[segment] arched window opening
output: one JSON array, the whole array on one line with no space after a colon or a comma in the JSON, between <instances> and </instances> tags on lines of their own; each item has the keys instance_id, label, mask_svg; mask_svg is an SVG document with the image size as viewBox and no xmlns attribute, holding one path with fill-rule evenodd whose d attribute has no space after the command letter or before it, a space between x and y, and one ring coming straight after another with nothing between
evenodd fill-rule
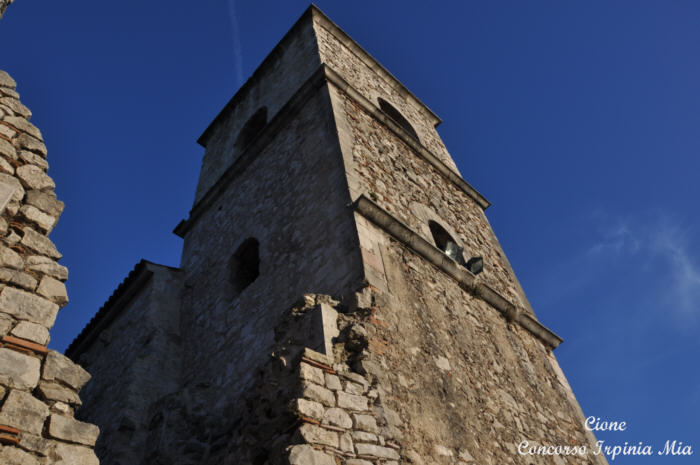
<instances>
[{"instance_id":1,"label":"arched window opening","mask_svg":"<svg viewBox=\"0 0 700 465\"><path fill-rule=\"evenodd\" d=\"M393 106L382 98L378 98L378 102L381 109L386 114L398 125L408 132L412 137L418 141L420 141L416 132L412 126L404 116Z\"/></svg>"},{"instance_id":2,"label":"arched window opening","mask_svg":"<svg viewBox=\"0 0 700 465\"><path fill-rule=\"evenodd\" d=\"M254 113L245 124L240 131L238 136L233 146L239 151L245 149L255 138L259 133L267 124L267 109L264 105Z\"/></svg>"},{"instance_id":3,"label":"arched window opening","mask_svg":"<svg viewBox=\"0 0 700 465\"><path fill-rule=\"evenodd\" d=\"M259 242L254 238L248 238L241 244L231 258L229 263L230 281L234 290L237 294L241 292L256 280L259 275L259 266L260 262L259 255Z\"/></svg>"},{"instance_id":4,"label":"arched window opening","mask_svg":"<svg viewBox=\"0 0 700 465\"><path fill-rule=\"evenodd\" d=\"M444 228L436 222L431 220L429 222L429 226L435 245L449 257L461 265L466 267L466 263L463 256L463 250Z\"/></svg>"}]
</instances>

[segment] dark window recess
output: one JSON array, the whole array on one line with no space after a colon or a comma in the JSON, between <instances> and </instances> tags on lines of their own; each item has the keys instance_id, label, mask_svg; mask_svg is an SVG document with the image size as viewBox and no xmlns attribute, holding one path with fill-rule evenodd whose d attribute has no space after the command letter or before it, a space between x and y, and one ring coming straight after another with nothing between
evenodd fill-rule
<instances>
[{"instance_id":1,"label":"dark window recess","mask_svg":"<svg viewBox=\"0 0 700 465\"><path fill-rule=\"evenodd\" d=\"M241 244L231 258L229 266L230 268L230 280L235 292L240 293L247 287L256 280L259 275L259 242L254 238L248 238Z\"/></svg>"},{"instance_id":2,"label":"dark window recess","mask_svg":"<svg viewBox=\"0 0 700 465\"><path fill-rule=\"evenodd\" d=\"M434 221L429 221L429 227L435 243L437 247L445 253L449 257L461 265L466 267L466 263L463 257L463 248L459 246L456 242L443 227Z\"/></svg>"},{"instance_id":3,"label":"dark window recess","mask_svg":"<svg viewBox=\"0 0 700 465\"><path fill-rule=\"evenodd\" d=\"M418 141L420 141L416 132L412 126L404 116L393 106L382 98L378 98L378 102L381 109L386 114L398 125L408 132L412 137Z\"/></svg>"},{"instance_id":4,"label":"dark window recess","mask_svg":"<svg viewBox=\"0 0 700 465\"><path fill-rule=\"evenodd\" d=\"M244 150L255 138L258 134L267 124L267 108L263 106L254 113L245 124L241 130L234 144L235 149L239 151Z\"/></svg>"}]
</instances>

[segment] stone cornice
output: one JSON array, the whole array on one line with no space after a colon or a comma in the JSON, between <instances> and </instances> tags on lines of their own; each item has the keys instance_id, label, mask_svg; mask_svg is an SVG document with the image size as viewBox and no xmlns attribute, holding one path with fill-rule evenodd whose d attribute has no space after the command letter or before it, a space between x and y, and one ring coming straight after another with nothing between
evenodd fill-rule
<instances>
[{"instance_id":1,"label":"stone cornice","mask_svg":"<svg viewBox=\"0 0 700 465\"><path fill-rule=\"evenodd\" d=\"M533 316L522 312L512 303L488 285L480 281L477 277L448 257L442 252L389 213L363 195L353 203L353 209L389 234L394 238L421 256L456 281L461 288L485 302L504 316L508 321L517 323L544 343L547 347L554 349L563 341L560 337L540 323Z\"/></svg>"}]
</instances>

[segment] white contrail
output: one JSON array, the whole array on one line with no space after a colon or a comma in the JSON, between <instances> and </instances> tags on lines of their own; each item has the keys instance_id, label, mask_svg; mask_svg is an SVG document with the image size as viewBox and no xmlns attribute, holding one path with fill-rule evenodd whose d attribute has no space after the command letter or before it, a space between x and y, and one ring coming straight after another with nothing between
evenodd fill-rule
<instances>
[{"instance_id":1,"label":"white contrail","mask_svg":"<svg viewBox=\"0 0 700 465\"><path fill-rule=\"evenodd\" d=\"M231 21L232 31L232 40L234 64L234 74L236 78L238 87L244 83L242 68L242 50L237 16L235 8L235 0L228 0L229 12L229 16Z\"/></svg>"}]
</instances>

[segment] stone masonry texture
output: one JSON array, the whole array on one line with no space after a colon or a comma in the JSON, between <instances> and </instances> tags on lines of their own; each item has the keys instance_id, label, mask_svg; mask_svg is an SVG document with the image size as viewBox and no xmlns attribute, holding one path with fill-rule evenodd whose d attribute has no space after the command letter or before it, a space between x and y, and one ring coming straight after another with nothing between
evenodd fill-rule
<instances>
[{"instance_id":1,"label":"stone masonry texture","mask_svg":"<svg viewBox=\"0 0 700 465\"><path fill-rule=\"evenodd\" d=\"M68 278L68 270L57 262L61 256L47 235L56 225L64 204L55 198L54 183L47 174L46 149L41 133L30 121L31 111L20 102L15 81L4 70L0 72L0 465L43 465L54 464L95 465L99 463L93 449L100 430L97 426L74 419L74 412L81 403L78 393L91 376L86 371L65 356L47 348L49 333L60 308L68 302L64 281ZM8 3L0 2L0 16Z\"/></svg>"},{"instance_id":2,"label":"stone masonry texture","mask_svg":"<svg viewBox=\"0 0 700 465\"><path fill-rule=\"evenodd\" d=\"M585 429L583 415L552 352L562 340L538 321L483 211L490 204L462 178L435 128L441 122L435 114L313 5L296 23L198 139L205 150L193 208L174 232L185 240L178 269L141 261L66 351L69 357L92 371L76 421L55 405L34 409L30 427L71 443L55 450L74 455L95 443L102 465L228 465L337 465L606 464L604 456L524 457L517 454L518 443L591 446L596 439ZM0 298L9 308L0 326L38 342L45 336L33 326L50 323L65 300L61 287L66 271L55 263L61 254L45 239L62 207L45 195L54 185L44 176L43 147L30 128L23 128L23 150L33 156L18 156L15 144L0 146L11 169L1 181L17 188L7 208L26 222L6 225L7 250L0 253L10 292ZM65 369L61 358L44 376L16 375L14 391L37 392L71 409L81 403L75 392L84 380L83 371ZM464 258L483 257L484 271L475 276L447 256L430 226L437 223L464 252ZM36 356L0 350L21 372L32 372ZM22 408L23 397L14 394L7 418ZM31 165L17 173L17 161ZM103 428L99 438L90 423Z\"/></svg>"}]
</instances>

